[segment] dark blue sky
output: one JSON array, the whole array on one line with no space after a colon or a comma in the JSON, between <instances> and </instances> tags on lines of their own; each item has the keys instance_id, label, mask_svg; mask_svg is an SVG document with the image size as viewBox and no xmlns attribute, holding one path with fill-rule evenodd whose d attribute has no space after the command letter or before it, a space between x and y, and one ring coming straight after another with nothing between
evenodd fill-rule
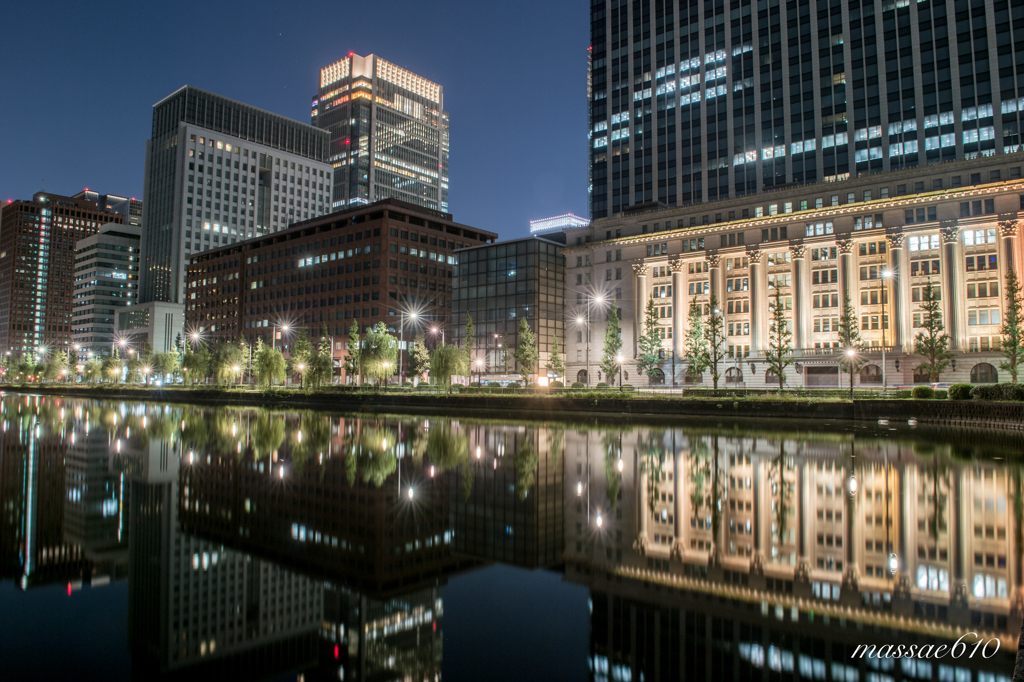
<instances>
[{"instance_id":1,"label":"dark blue sky","mask_svg":"<svg viewBox=\"0 0 1024 682\"><path fill-rule=\"evenodd\" d=\"M375 54L441 84L451 119L450 209L457 221L497 232L504 238L527 234L528 220L571 211L586 216L586 50L589 39L589 4L584 0L485 2L478 0L302 3L114 2L86 4L19 0L4 5L0 49L0 199L28 198L43 185L52 192L71 194L85 188L143 198L144 144L150 133L152 104L186 83L308 123L319 69L348 53Z\"/></svg>"}]
</instances>

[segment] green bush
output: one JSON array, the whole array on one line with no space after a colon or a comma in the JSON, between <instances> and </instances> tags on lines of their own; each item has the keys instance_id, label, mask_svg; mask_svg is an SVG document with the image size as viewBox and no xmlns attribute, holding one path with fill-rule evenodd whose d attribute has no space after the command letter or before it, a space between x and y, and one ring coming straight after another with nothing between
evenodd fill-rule
<instances>
[{"instance_id":1,"label":"green bush","mask_svg":"<svg viewBox=\"0 0 1024 682\"><path fill-rule=\"evenodd\" d=\"M550 384L551 387L556 388L564 388L564 386L563 382L559 381L555 381Z\"/></svg>"},{"instance_id":2,"label":"green bush","mask_svg":"<svg viewBox=\"0 0 1024 682\"><path fill-rule=\"evenodd\" d=\"M585 388L585 387L584 383L580 382L574 382L571 386L571 388L576 389L581 389Z\"/></svg>"},{"instance_id":3,"label":"green bush","mask_svg":"<svg viewBox=\"0 0 1024 682\"><path fill-rule=\"evenodd\" d=\"M1000 384L987 384L974 386L971 391L971 395L974 399L985 400L1007 400L1020 401L1024 400L1024 385L1008 383Z\"/></svg>"},{"instance_id":4,"label":"green bush","mask_svg":"<svg viewBox=\"0 0 1024 682\"><path fill-rule=\"evenodd\" d=\"M480 382L475 381L470 384L471 389L472 388L480 388L481 384Z\"/></svg>"},{"instance_id":5,"label":"green bush","mask_svg":"<svg viewBox=\"0 0 1024 682\"><path fill-rule=\"evenodd\" d=\"M500 388L503 386L497 381L490 381L487 385L488 387L493 388Z\"/></svg>"},{"instance_id":6,"label":"green bush","mask_svg":"<svg viewBox=\"0 0 1024 682\"><path fill-rule=\"evenodd\" d=\"M417 391L431 391L433 388L430 384L426 383L420 383L416 388Z\"/></svg>"},{"instance_id":7,"label":"green bush","mask_svg":"<svg viewBox=\"0 0 1024 682\"><path fill-rule=\"evenodd\" d=\"M911 394L913 399L931 399L935 398L935 390L929 386L915 386L912 390Z\"/></svg>"},{"instance_id":8,"label":"green bush","mask_svg":"<svg viewBox=\"0 0 1024 682\"><path fill-rule=\"evenodd\" d=\"M948 390L948 396L950 400L971 400L971 392L974 387L971 383L957 383L951 385Z\"/></svg>"},{"instance_id":9,"label":"green bush","mask_svg":"<svg viewBox=\"0 0 1024 682\"><path fill-rule=\"evenodd\" d=\"M596 386L597 389L608 389L610 385L604 382L599 382Z\"/></svg>"},{"instance_id":10,"label":"green bush","mask_svg":"<svg viewBox=\"0 0 1024 682\"><path fill-rule=\"evenodd\" d=\"M520 388L520 384L516 381L512 381L507 384L506 388L512 389L516 389Z\"/></svg>"},{"instance_id":11,"label":"green bush","mask_svg":"<svg viewBox=\"0 0 1024 682\"><path fill-rule=\"evenodd\" d=\"M936 389L934 397L938 400L948 400L948 391L943 389Z\"/></svg>"}]
</instances>

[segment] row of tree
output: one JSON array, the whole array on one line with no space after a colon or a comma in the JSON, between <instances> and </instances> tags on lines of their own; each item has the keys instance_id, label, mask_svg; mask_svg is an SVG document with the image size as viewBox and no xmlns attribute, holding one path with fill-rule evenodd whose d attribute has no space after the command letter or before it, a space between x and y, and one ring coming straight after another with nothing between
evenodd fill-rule
<instances>
[{"instance_id":1,"label":"row of tree","mask_svg":"<svg viewBox=\"0 0 1024 682\"><path fill-rule=\"evenodd\" d=\"M713 294L705 304L695 298L691 301L687 317L688 322L682 360L690 377L700 377L708 371L716 390L721 377L721 368L726 358L724 317L718 299ZM939 290L929 282L922 290L920 331L914 337L914 353L923 358L917 370L928 375L931 382L937 382L956 355L950 350L950 337L944 330ZM1024 336L1021 285L1012 269L1006 276L1006 309L1002 327L1001 360L999 368L1007 372L1015 384L1024 362ZM785 386L786 368L794 363L792 328L780 289L776 288L769 304L768 341L764 356L768 374L778 381L780 391ZM654 300L650 299L645 309L642 330L637 342L636 370L650 377L660 374L664 358L658 312ZM848 293L839 320L840 366L852 376L864 363L860 324ZM612 382L621 365L621 334L617 310L613 307L608 316L602 357L599 367Z\"/></svg>"}]
</instances>

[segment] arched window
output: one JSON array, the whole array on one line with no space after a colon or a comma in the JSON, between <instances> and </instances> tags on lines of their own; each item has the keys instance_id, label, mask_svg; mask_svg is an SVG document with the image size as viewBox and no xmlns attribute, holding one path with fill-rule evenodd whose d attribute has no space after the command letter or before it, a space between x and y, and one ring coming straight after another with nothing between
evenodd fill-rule
<instances>
[{"instance_id":1,"label":"arched window","mask_svg":"<svg viewBox=\"0 0 1024 682\"><path fill-rule=\"evenodd\" d=\"M779 379L777 374L773 368L769 368L766 372L765 377L765 383L771 385L778 385Z\"/></svg>"},{"instance_id":2,"label":"arched window","mask_svg":"<svg viewBox=\"0 0 1024 682\"><path fill-rule=\"evenodd\" d=\"M583 383L587 383L587 371L584 369L578 371L577 378L577 382Z\"/></svg>"},{"instance_id":3,"label":"arched window","mask_svg":"<svg viewBox=\"0 0 1024 682\"><path fill-rule=\"evenodd\" d=\"M689 373L684 374L684 385L698 385L702 384L703 380L702 374L692 375Z\"/></svg>"},{"instance_id":4,"label":"arched window","mask_svg":"<svg viewBox=\"0 0 1024 682\"><path fill-rule=\"evenodd\" d=\"M998 376L996 368L992 365L988 363L979 363L972 368L970 375L970 381L975 384L994 383L998 383Z\"/></svg>"},{"instance_id":5,"label":"arched window","mask_svg":"<svg viewBox=\"0 0 1024 682\"><path fill-rule=\"evenodd\" d=\"M861 368L860 375L860 384L882 384L882 376L881 369L878 365L868 364Z\"/></svg>"},{"instance_id":6,"label":"arched window","mask_svg":"<svg viewBox=\"0 0 1024 682\"><path fill-rule=\"evenodd\" d=\"M743 375L741 370L737 368L733 367L726 370L725 377L726 383L743 383Z\"/></svg>"},{"instance_id":7,"label":"arched window","mask_svg":"<svg viewBox=\"0 0 1024 682\"><path fill-rule=\"evenodd\" d=\"M914 371L913 380L915 384L930 383L930 375L927 370L927 369L919 365Z\"/></svg>"},{"instance_id":8,"label":"arched window","mask_svg":"<svg viewBox=\"0 0 1024 682\"><path fill-rule=\"evenodd\" d=\"M663 385L665 382L665 376L663 371L659 369L654 369L649 376L649 384L654 385Z\"/></svg>"}]
</instances>

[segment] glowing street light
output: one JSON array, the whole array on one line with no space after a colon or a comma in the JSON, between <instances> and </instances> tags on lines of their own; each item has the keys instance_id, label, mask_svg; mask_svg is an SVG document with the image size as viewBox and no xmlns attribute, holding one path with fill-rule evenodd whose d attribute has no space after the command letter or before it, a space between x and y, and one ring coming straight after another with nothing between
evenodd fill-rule
<instances>
[{"instance_id":1,"label":"glowing street light","mask_svg":"<svg viewBox=\"0 0 1024 682\"><path fill-rule=\"evenodd\" d=\"M602 514L598 511L596 518L596 524L599 529L603 526L603 519Z\"/></svg>"}]
</instances>

